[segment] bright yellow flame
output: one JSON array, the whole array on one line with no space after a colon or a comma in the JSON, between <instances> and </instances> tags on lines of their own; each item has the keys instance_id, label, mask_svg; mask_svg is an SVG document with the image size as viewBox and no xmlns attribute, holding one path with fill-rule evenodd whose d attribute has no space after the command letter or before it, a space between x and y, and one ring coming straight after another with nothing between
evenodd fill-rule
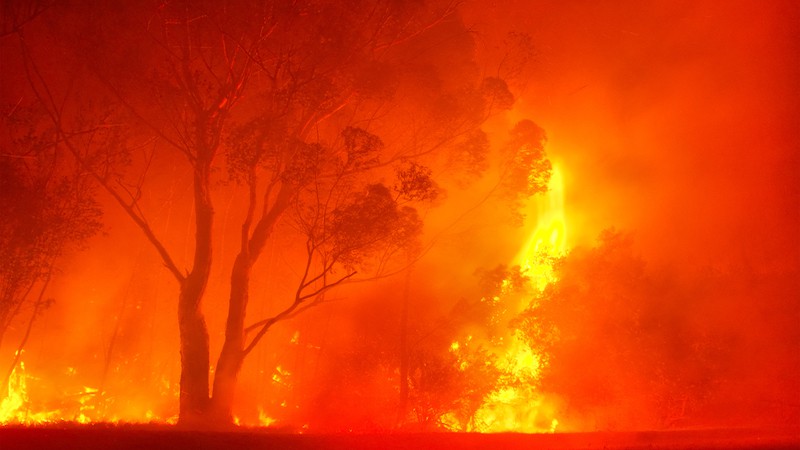
<instances>
[{"instance_id":1,"label":"bright yellow flame","mask_svg":"<svg viewBox=\"0 0 800 450\"><path fill-rule=\"evenodd\" d=\"M500 347L494 350L497 357L494 364L501 374L493 391L488 394L474 416L471 431L488 432L555 432L558 421L553 415L553 409L535 386L547 357L542 351L530 347L520 332L515 332L511 337L496 340ZM518 265L540 291L555 280L553 259L564 255L567 249L567 229L564 208L564 186L562 172L554 163L547 195L534 199L537 211L537 221L536 226L512 263ZM517 311L523 311L529 299L523 299L519 305L507 305ZM440 421L453 426L453 416L445 414ZM503 298L507 292L503 289L500 297L491 298L493 304L507 300ZM459 356L459 342L451 344L450 351ZM510 279L503 282L503 288L510 286Z\"/></svg>"},{"instance_id":2,"label":"bright yellow flame","mask_svg":"<svg viewBox=\"0 0 800 450\"><path fill-rule=\"evenodd\" d=\"M12 423L25 424L38 424L56 421L61 412L57 410L49 411L32 411L30 408L30 401L28 397L28 376L25 370L24 362L20 361L19 364L12 372L8 382L8 392L5 398L0 403L0 424L8 424Z\"/></svg>"},{"instance_id":3,"label":"bright yellow flame","mask_svg":"<svg viewBox=\"0 0 800 450\"><path fill-rule=\"evenodd\" d=\"M77 391L65 389L56 402L51 401L43 402L29 397L29 392L35 393L40 387L41 379L29 375L23 360L13 371L9 379L5 398L0 399L0 425L9 424L17 424L30 425L68 421L84 424L101 422L110 423L128 422L132 423L144 421L175 424L178 417L160 417L151 410L139 409L136 405L116 403L97 388L84 386ZM74 376L78 371L70 367L64 372Z\"/></svg>"},{"instance_id":4,"label":"bright yellow flame","mask_svg":"<svg viewBox=\"0 0 800 450\"><path fill-rule=\"evenodd\" d=\"M514 263L520 266L533 281L538 289L543 290L546 285L554 281L553 269L551 264L547 261L547 257L558 257L563 255L567 249L567 228L564 207L564 184L563 175L558 165L554 163L552 167L552 173L546 195L534 198L537 211L537 225L527 241L515 258Z\"/></svg>"},{"instance_id":5,"label":"bright yellow flame","mask_svg":"<svg viewBox=\"0 0 800 450\"><path fill-rule=\"evenodd\" d=\"M259 419L259 424L264 427L268 427L277 422L277 420L267 415L264 411L262 407L258 407Z\"/></svg>"},{"instance_id":6,"label":"bright yellow flame","mask_svg":"<svg viewBox=\"0 0 800 450\"><path fill-rule=\"evenodd\" d=\"M9 378L8 387L8 394L0 403L0 424L7 424L15 420L27 401L26 386L24 377L19 376L16 367Z\"/></svg>"}]
</instances>

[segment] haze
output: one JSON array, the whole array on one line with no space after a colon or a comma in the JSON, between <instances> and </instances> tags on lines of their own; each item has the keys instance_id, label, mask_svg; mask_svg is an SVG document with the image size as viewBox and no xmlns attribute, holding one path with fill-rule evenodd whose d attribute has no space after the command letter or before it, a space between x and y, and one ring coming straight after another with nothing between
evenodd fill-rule
<instances>
[{"instance_id":1,"label":"haze","mask_svg":"<svg viewBox=\"0 0 800 450\"><path fill-rule=\"evenodd\" d=\"M472 177L448 156L427 159L442 195L416 208L424 224L418 257L390 265L392 274L332 289L323 303L271 328L242 366L233 413L241 424L317 430L449 429L475 431L575 431L790 424L800 418L800 101L800 4L794 1L513 1L469 1L458 7L457 19L440 24L405 51L453 69L441 79L514 75L507 86L517 99L511 109L495 113L482 125L494 150L483 178ZM55 300L34 322L22 356L31 410L62 410L65 420L173 421L178 413L180 372L177 287L158 252L108 194L99 189L103 231L60 258L46 296ZM546 225L547 192L526 198L515 215L511 201L493 194L509 132L521 120L531 120L547 134L544 150L564 181L558 189L565 225L564 250L548 256L565 258L551 292L502 290L507 305L490 311L468 307L494 295L485 290L488 271L511 270L532 233ZM575 347L553 350L530 389L508 423L492 422L479 405L493 403L492 415L508 417L491 393L503 392L489 374L464 371L484 350L504 354L515 316L526 311L549 319L562 331L575 323ZM150 169L140 205L182 269L189 266L195 252L192 171L179 153L158 152ZM203 302L213 364L223 345L232 266L237 255L248 190L219 175L214 182L214 259ZM304 241L294 240L301 226L289 219L279 222L252 274L248 324L282 311L303 269ZM42 72L66 99L106 87L87 75L68 85L62 72L91 73L86 67L70 66L73 56L50 50L50 39L72 26L71 17L55 9L25 25L25 37ZM12 33L0 38L3 112L34 100L19 44ZM418 114L430 92L414 89L398 81L406 102L376 110L374 132L389 141L405 139L408 129L379 123L387 117ZM0 342L0 374L4 374L27 330L31 309L24 309ZM627 355L621 360L597 362L583 343ZM531 299L564 298L570 305L537 312ZM631 337L612 336L606 325L632 322ZM140 123L131 127L141 146L154 145ZM453 382L459 366L475 384ZM242 97L243 109L256 110L254 97ZM338 122L321 126L317 135L331 134ZM580 297L570 286L604 294ZM3 158L14 145L3 132ZM374 179L392 186L389 169ZM458 415L461 410L473 411L472 422ZM586 388L602 382L609 392ZM69 14L86 14L79 3ZM665 374L660 385L652 379L654 373ZM652 322L641 326L638 313ZM109 64L127 59L109 56Z\"/></svg>"}]
</instances>

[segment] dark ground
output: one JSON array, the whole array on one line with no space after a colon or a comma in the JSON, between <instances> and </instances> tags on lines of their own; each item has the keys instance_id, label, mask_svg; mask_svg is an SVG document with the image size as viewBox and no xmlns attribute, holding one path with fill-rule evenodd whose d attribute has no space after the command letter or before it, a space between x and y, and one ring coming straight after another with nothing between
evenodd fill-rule
<instances>
[{"instance_id":1,"label":"dark ground","mask_svg":"<svg viewBox=\"0 0 800 450\"><path fill-rule=\"evenodd\" d=\"M95 425L87 426L0 427L0 450L21 449L149 449L166 448L174 450L191 449L279 449L283 450L306 449L453 449L682 449L800 449L800 428L786 429L729 429L640 432L548 434L477 434L455 433L303 435L297 434L277 434L262 430L240 430L228 432L199 432L159 426L128 426Z\"/></svg>"}]
</instances>

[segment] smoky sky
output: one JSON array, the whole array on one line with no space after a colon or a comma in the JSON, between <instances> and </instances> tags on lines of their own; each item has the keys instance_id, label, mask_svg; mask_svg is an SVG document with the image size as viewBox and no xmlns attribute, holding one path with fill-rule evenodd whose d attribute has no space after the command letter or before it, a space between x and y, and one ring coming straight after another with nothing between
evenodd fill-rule
<instances>
[{"instance_id":1,"label":"smoky sky","mask_svg":"<svg viewBox=\"0 0 800 450\"><path fill-rule=\"evenodd\" d=\"M548 131L550 157L563 165L567 182L566 202L572 243L590 243L599 230L610 226L634 231L641 248L649 257L695 261L701 264L732 258L750 258L752 263L796 267L798 260L798 197L798 92L798 8L795 2L520 2L474 3L472 12L497 21L481 27L488 39L499 39L497 31L505 26L531 35L536 55L529 87L523 92L516 111L539 122Z\"/></svg>"},{"instance_id":2,"label":"smoky sky","mask_svg":"<svg viewBox=\"0 0 800 450\"><path fill-rule=\"evenodd\" d=\"M495 1L466 1L463 12L487 76L498 70L510 32L530 36L530 63L514 86L517 104L505 120L531 119L547 131L547 153L561 170L565 181L565 206L569 246L592 246L601 230L612 227L633 234L636 249L645 261L695 269L741 267L759 274L796 274L800 268L800 87L800 1ZM44 317L29 346L30 355L45 355L56 373L76 364L82 376L80 358L92 359L98 380L104 355L114 352L135 354L120 371L177 380L175 288L155 253L133 224L109 203L105 215L105 232L93 240L87 249L67 257L51 292L58 302ZM415 294L424 306L453 304L474 285L475 268L508 264L523 245L534 221L514 231L489 225L446 228L452 217L437 220L437 214L459 216L475 201L454 189L427 216L428 240L445 235L415 271ZM191 256L190 171L172 163L153 175L158 188L147 199L161 214L152 223L169 238L170 247L186 262ZM365 322L398 325L389 319L352 315L360 296L349 292L336 298L345 301L311 312L299 342L315 355L340 336L359 333ZM206 308L212 334L212 355L221 341L234 241L220 237ZM298 357L287 343L296 329L293 323L277 328L252 362L254 393L265 387L276 361ZM290 289L282 243L276 242L254 283L280 291ZM219 235L234 234L240 217L230 198L217 203ZM0 60L4 99L17 102L17 85L24 85L24 72L5 70ZM797 282L780 292L778 309L799 317ZM253 319L264 317L279 300L265 290L254 293ZM750 298L742 294L730 304L709 306L710 314L739 307ZM371 284L360 295L373 302L389 296ZM125 319L119 338L114 332L117 316ZM763 318L764 330L773 324L773 311ZM775 358L796 351L791 342ZM49 354L53 341L62 344L57 355Z\"/></svg>"},{"instance_id":3,"label":"smoky sky","mask_svg":"<svg viewBox=\"0 0 800 450\"><path fill-rule=\"evenodd\" d=\"M695 309L697 298L672 305L679 315L701 323L700 328L724 330L732 339L731 379L737 379L730 398L775 399L797 398L797 332L800 315L800 285L796 279L800 263L800 114L797 100L800 93L800 8L796 2L636 2L512 2L490 8L497 25L483 28L487 40L503 39L497 31L504 25L529 33L535 45L535 68L514 112L531 118L547 130L549 156L561 166L565 180L565 205L570 245L592 245L600 230L612 227L632 234L637 251L650 268L669 266L678 275L667 285L680 286L680 280L701 276L702 271L745 274L714 293L703 309Z\"/></svg>"}]
</instances>

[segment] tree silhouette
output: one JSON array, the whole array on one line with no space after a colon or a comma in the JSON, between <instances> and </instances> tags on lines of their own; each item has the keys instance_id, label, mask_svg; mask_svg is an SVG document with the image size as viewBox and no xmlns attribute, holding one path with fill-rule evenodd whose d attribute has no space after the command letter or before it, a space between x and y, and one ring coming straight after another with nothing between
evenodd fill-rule
<instances>
[{"instance_id":1,"label":"tree silhouette","mask_svg":"<svg viewBox=\"0 0 800 450\"><path fill-rule=\"evenodd\" d=\"M45 106L57 140L130 217L157 252L179 287L178 304L181 363L180 420L184 423L230 423L237 378L245 358L273 325L323 302L327 291L355 279L384 275L399 270L419 248L421 221L415 208L434 199L438 190L427 164L440 160L461 161L478 175L489 148L480 126L498 108L509 108L513 99L503 79L482 77L472 58L472 37L457 15L457 2L332 2L294 1L221 3L212 1L124 5L88 1L54 6L40 15L63 50L63 61L42 54L40 40L28 33L31 23L15 28L30 89ZM214 190L224 181L240 186L241 220L237 254L230 269L230 289L224 342L216 365L211 393L209 334L201 307L214 260ZM279 223L287 224L305 251L294 294L274 316L247 320L252 272ZM182 164L191 174L194 235L192 255L184 268L168 241L155 230L142 198L154 187L147 180L165 164ZM528 158L522 168L534 170L541 161ZM53 64L61 64L69 70L51 70Z\"/></svg>"},{"instance_id":2,"label":"tree silhouette","mask_svg":"<svg viewBox=\"0 0 800 450\"><path fill-rule=\"evenodd\" d=\"M17 105L2 114L3 133L0 157L0 224L0 342L12 323L23 313L30 315L27 328L8 373L14 370L37 314L52 301L44 296L59 257L71 249L79 247L100 229L100 210L94 198L94 190L85 173L58 150L53 127L48 126L40 108L25 108Z\"/></svg>"}]
</instances>

